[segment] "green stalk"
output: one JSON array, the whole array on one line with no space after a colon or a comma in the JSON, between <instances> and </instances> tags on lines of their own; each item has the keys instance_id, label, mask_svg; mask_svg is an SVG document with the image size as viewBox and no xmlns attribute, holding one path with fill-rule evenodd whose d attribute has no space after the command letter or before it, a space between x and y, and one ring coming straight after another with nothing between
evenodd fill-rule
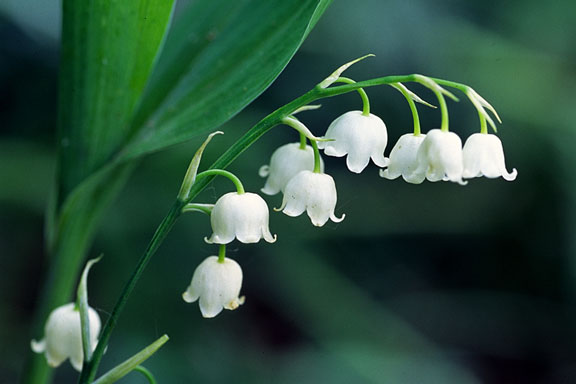
<instances>
[{"instance_id":1,"label":"green stalk","mask_svg":"<svg viewBox=\"0 0 576 384\"><path fill-rule=\"evenodd\" d=\"M441 131L446 132L450 131L449 130L449 119L446 101L443 94L440 91L432 90L435 94L437 97L439 104L439 105L441 112Z\"/></svg>"},{"instance_id":2,"label":"green stalk","mask_svg":"<svg viewBox=\"0 0 576 384\"><path fill-rule=\"evenodd\" d=\"M226 244L220 244L219 249L218 262L223 264L226 258Z\"/></svg>"},{"instance_id":3,"label":"green stalk","mask_svg":"<svg viewBox=\"0 0 576 384\"><path fill-rule=\"evenodd\" d=\"M112 332L129 297L151 258L155 253L175 223L185 205L190 202L202 192L217 175L222 175L221 171L229 165L256 141L272 128L282 123L298 109L316 100L340 95L366 87L381 85L386 85L399 82L420 82L417 75L405 75L403 76L390 76L329 88L322 88L318 85L310 91L271 113L260 121L236 142L210 166L209 170L198 174L195 182L190 188L186 201L177 200L158 227L146 250L138 262L134 271L124 288L110 316L103 329L92 359L89 363L85 364L79 380L79 384L89 384L93 382L104 352Z\"/></svg>"},{"instance_id":4,"label":"green stalk","mask_svg":"<svg viewBox=\"0 0 576 384\"><path fill-rule=\"evenodd\" d=\"M172 228L180 214L185 202L177 200L176 201L158 227L151 240L146 250L138 262L132 275L123 290L112 312L101 333L98 344L92 356L92 360L85 364L82 371L79 379L79 383L88 384L93 382L99 365L111 334L118 321L119 317L127 302L129 297L132 292L150 260L157 250Z\"/></svg>"},{"instance_id":5,"label":"green stalk","mask_svg":"<svg viewBox=\"0 0 576 384\"><path fill-rule=\"evenodd\" d=\"M300 137L300 144L299 148L302 150L305 150L306 148L307 143L307 139L305 135L301 133L299 133Z\"/></svg>"},{"instance_id":6,"label":"green stalk","mask_svg":"<svg viewBox=\"0 0 576 384\"><path fill-rule=\"evenodd\" d=\"M153 375L149 370L144 367L140 365L135 368L134 369L133 371L139 372L147 379L150 384L157 384L157 383Z\"/></svg>"},{"instance_id":7,"label":"green stalk","mask_svg":"<svg viewBox=\"0 0 576 384\"><path fill-rule=\"evenodd\" d=\"M393 87L402 93L409 105L412 114L413 120L413 132L414 136L420 136L421 132L420 122L418 113L417 108L413 99L408 93L404 87L396 85L397 86L393 85Z\"/></svg>"},{"instance_id":8,"label":"green stalk","mask_svg":"<svg viewBox=\"0 0 576 384\"><path fill-rule=\"evenodd\" d=\"M196 181L204 177L211 176L223 176L229 179L235 184L238 194L244 194L245 190L242 183L238 177L232 173L228 171L220 169L210 169L200 173L196 175Z\"/></svg>"},{"instance_id":9,"label":"green stalk","mask_svg":"<svg viewBox=\"0 0 576 384\"><path fill-rule=\"evenodd\" d=\"M361 88L357 89L357 91L359 94L362 100L363 104L363 110L362 115L367 116L371 115L370 114L370 104L369 99L366 92ZM344 77L340 77L333 83L338 83L338 82L342 83L351 84L357 83L355 81L349 78Z\"/></svg>"},{"instance_id":10,"label":"green stalk","mask_svg":"<svg viewBox=\"0 0 576 384\"><path fill-rule=\"evenodd\" d=\"M317 143L315 140L311 140L311 142L314 152L314 167L313 172L316 173L322 173L321 168L321 159Z\"/></svg>"}]
</instances>

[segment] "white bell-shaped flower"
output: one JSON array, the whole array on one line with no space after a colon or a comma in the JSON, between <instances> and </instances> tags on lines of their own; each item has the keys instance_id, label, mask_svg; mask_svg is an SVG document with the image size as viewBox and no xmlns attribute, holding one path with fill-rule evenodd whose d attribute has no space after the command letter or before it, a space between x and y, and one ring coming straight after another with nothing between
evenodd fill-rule
<instances>
[{"instance_id":1,"label":"white bell-shaped flower","mask_svg":"<svg viewBox=\"0 0 576 384\"><path fill-rule=\"evenodd\" d=\"M387 169L382 169L379 173L381 177L392 180L402 176L405 181L410 183L417 184L422 183L425 178L424 173L416 173L416 169L418 168L418 160L417 156L419 148L424 140L426 135L405 134L401 136L396 144L393 148L390 154L389 163Z\"/></svg>"},{"instance_id":2,"label":"white bell-shaped flower","mask_svg":"<svg viewBox=\"0 0 576 384\"><path fill-rule=\"evenodd\" d=\"M330 219L335 222L341 222L345 217L344 213L341 218L336 217L334 213L337 200L337 194L335 184L333 178L329 175L321 173L316 173L306 170L299 173L287 183L285 190L282 205L278 210L282 210L286 214L293 217L298 216L306 211L314 226L323 226Z\"/></svg>"},{"instance_id":3,"label":"white bell-shaped flower","mask_svg":"<svg viewBox=\"0 0 576 384\"><path fill-rule=\"evenodd\" d=\"M78 371L81 371L84 357L82 343L80 313L76 307L75 303L70 303L54 309L49 316L45 326L45 331L44 338L40 341L32 340L31 345L32 350L37 353L44 353L48 364L52 367L57 367L69 358L72 366ZM95 349L101 326L100 318L95 310L89 307L88 312L90 327L90 334L91 344Z\"/></svg>"},{"instance_id":4,"label":"white bell-shaped flower","mask_svg":"<svg viewBox=\"0 0 576 384\"><path fill-rule=\"evenodd\" d=\"M318 142L319 148L324 149L324 153L330 156L341 157L347 155L347 166L351 172L359 173L363 171L371 159L378 167L383 167L388 164L388 160L384 156L384 152L388 141L386 125L380 118L372 114L367 116L363 115L361 111L349 111L336 119L331 123L324 137L326 139L332 139L333 141Z\"/></svg>"},{"instance_id":5,"label":"white bell-shaped flower","mask_svg":"<svg viewBox=\"0 0 576 384\"><path fill-rule=\"evenodd\" d=\"M244 193L230 192L220 197L214 206L211 215L211 223L213 234L209 239L205 238L206 243L227 244L231 242L236 238L243 243L258 243L262 237L268 242L272 243L276 241L276 236L271 234L269 227L269 210L265 201L258 195L254 193Z\"/></svg>"},{"instance_id":6,"label":"white bell-shaped flower","mask_svg":"<svg viewBox=\"0 0 576 384\"><path fill-rule=\"evenodd\" d=\"M428 133L420 146L417 156L418 162L418 166L415 173L425 175L426 179L433 182L442 180L456 182L462 185L467 184L462 179L463 165L462 143L458 135L452 132L445 132L438 129L432 129Z\"/></svg>"},{"instance_id":7,"label":"white bell-shaped flower","mask_svg":"<svg viewBox=\"0 0 576 384\"><path fill-rule=\"evenodd\" d=\"M312 171L314 167L314 153L312 147L308 145L303 149L300 147L300 143L289 143L278 148L272 155L270 161L270 165L265 165L260 168L259 173L260 177L267 177L265 185L260 191L268 195L274 195L280 192L284 192L285 187L289 180L302 170L308 170ZM321 170L325 169L321 158Z\"/></svg>"},{"instance_id":8,"label":"white bell-shaped flower","mask_svg":"<svg viewBox=\"0 0 576 384\"><path fill-rule=\"evenodd\" d=\"M470 136L466 141L463 150L463 158L464 166L463 177L467 178L471 178L484 176L490 178L496 178L501 176L508 181L512 181L516 179L517 174L517 170L513 169L510 173L506 169L504 153L501 141L496 135L490 134L477 133Z\"/></svg>"},{"instance_id":9,"label":"white bell-shaped flower","mask_svg":"<svg viewBox=\"0 0 576 384\"><path fill-rule=\"evenodd\" d=\"M204 318L212 318L219 314L223 309L234 310L244 303L244 297L239 297L243 276L241 268L237 262L229 258L225 258L223 262L219 262L217 256L210 256L199 265L194 272L191 283L182 296L186 302L191 303L199 299L199 307Z\"/></svg>"}]
</instances>

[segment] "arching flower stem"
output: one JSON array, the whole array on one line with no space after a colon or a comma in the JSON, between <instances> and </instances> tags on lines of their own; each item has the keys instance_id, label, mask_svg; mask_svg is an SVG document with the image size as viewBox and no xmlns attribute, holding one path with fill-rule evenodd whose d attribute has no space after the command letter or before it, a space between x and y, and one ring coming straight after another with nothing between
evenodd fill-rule
<instances>
[{"instance_id":1,"label":"arching flower stem","mask_svg":"<svg viewBox=\"0 0 576 384\"><path fill-rule=\"evenodd\" d=\"M446 101L444 95L440 91L432 89L432 90L435 94L438 100L439 105L441 112L441 131L445 132L449 132L449 118L447 106Z\"/></svg>"},{"instance_id":2,"label":"arching flower stem","mask_svg":"<svg viewBox=\"0 0 576 384\"><path fill-rule=\"evenodd\" d=\"M486 119L482 113L478 112L479 113L480 125L480 133L484 134L488 134L487 123Z\"/></svg>"},{"instance_id":3,"label":"arching flower stem","mask_svg":"<svg viewBox=\"0 0 576 384\"><path fill-rule=\"evenodd\" d=\"M274 127L283 123L297 110L315 101L348 93L362 88L402 82L415 82L422 83L422 76L415 74L410 75L399 75L382 77L339 86L327 87L320 83L311 90L274 111L265 117L250 129L212 164L208 171L203 172L203 177L197 178L187 191L183 199L177 199L165 217L159 225L147 248L139 260L131 276L128 280L114 307L108 320L102 330L99 341L90 362L85 363L79 380L79 384L88 384L93 382L106 346L131 293L135 287L151 258L156 252L180 215L184 206L200 194L218 174L214 173L207 173L211 170L224 169L229 165L262 136ZM463 85L438 79L433 79L436 83L457 88ZM111 163L109 167L119 166L119 163ZM489 124L491 120L487 118Z\"/></svg>"},{"instance_id":4,"label":"arching flower stem","mask_svg":"<svg viewBox=\"0 0 576 384\"><path fill-rule=\"evenodd\" d=\"M300 144L299 148L302 150L305 150L307 145L307 140L306 136L302 133L301 132L299 133L300 137Z\"/></svg>"},{"instance_id":5,"label":"arching flower stem","mask_svg":"<svg viewBox=\"0 0 576 384\"><path fill-rule=\"evenodd\" d=\"M146 378L149 383L150 384L157 384L157 382L154 377L153 375L148 369L141 365L140 365L135 368L134 369L133 371L139 372Z\"/></svg>"},{"instance_id":6,"label":"arching flower stem","mask_svg":"<svg viewBox=\"0 0 576 384\"><path fill-rule=\"evenodd\" d=\"M502 122L497 112L493 106L489 103L472 88L467 85L446 80L433 78L432 80L438 84L443 85L457 89L464 93L470 100L478 111L480 117L481 129L482 130L482 126L486 124L486 122L490 125L495 132L497 132L496 126L493 120L490 115L486 112L486 108L492 113L499 123Z\"/></svg>"},{"instance_id":7,"label":"arching flower stem","mask_svg":"<svg viewBox=\"0 0 576 384\"><path fill-rule=\"evenodd\" d=\"M223 176L229 179L235 184L238 194L244 194L245 192L243 185L239 178L232 173L228 171L220 169L210 169L200 173L196 177L196 181L204 177L211 176Z\"/></svg>"},{"instance_id":8,"label":"arching flower stem","mask_svg":"<svg viewBox=\"0 0 576 384\"><path fill-rule=\"evenodd\" d=\"M359 94L362 100L363 104L363 110L362 115L367 116L371 115L370 114L370 104L369 99L366 92L365 92L363 88L358 88L357 91ZM333 83L339 83L337 82L348 84L354 84L357 82L349 78L344 77L340 77Z\"/></svg>"},{"instance_id":9,"label":"arching flower stem","mask_svg":"<svg viewBox=\"0 0 576 384\"><path fill-rule=\"evenodd\" d=\"M414 125L413 132L414 136L421 136L421 131L420 122L418 112L414 101L412 97L408 93L405 87L401 86L401 84L392 84L393 87L402 93L409 105L410 109L412 113L413 121L413 127Z\"/></svg>"},{"instance_id":10,"label":"arching flower stem","mask_svg":"<svg viewBox=\"0 0 576 384\"><path fill-rule=\"evenodd\" d=\"M317 143L315 140L311 140L311 144L314 151L314 168L313 172L316 173L322 173L321 168L321 160L319 151Z\"/></svg>"}]
</instances>

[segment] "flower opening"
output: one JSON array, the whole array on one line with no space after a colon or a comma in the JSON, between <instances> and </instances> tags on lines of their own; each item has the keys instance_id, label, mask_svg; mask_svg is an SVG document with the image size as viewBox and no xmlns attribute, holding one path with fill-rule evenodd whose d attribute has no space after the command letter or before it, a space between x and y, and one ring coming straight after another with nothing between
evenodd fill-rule
<instances>
[{"instance_id":1,"label":"flower opening","mask_svg":"<svg viewBox=\"0 0 576 384\"><path fill-rule=\"evenodd\" d=\"M380 118L372 114L367 116L363 115L361 111L349 111L336 119L331 123L324 138L333 140L318 143L319 148L324 149L324 153L329 156L341 157L347 155L347 166L351 172L359 173L363 171L371 159L374 163L380 167L385 167L388 163L388 159L384 158L384 153L387 143L387 133L386 126Z\"/></svg>"},{"instance_id":2,"label":"flower opening","mask_svg":"<svg viewBox=\"0 0 576 384\"><path fill-rule=\"evenodd\" d=\"M393 148L390 154L389 163L387 169L381 169L379 173L381 177L392 180L402 176L405 181L410 183L417 184L422 183L425 178L424 173L415 173L418 166L418 151L426 136L427 135L422 135L406 134L401 136L396 144Z\"/></svg>"},{"instance_id":3,"label":"flower opening","mask_svg":"<svg viewBox=\"0 0 576 384\"><path fill-rule=\"evenodd\" d=\"M463 162L464 164L463 177L467 178L471 178L484 176L488 178L496 178L501 176L508 181L512 181L516 179L517 174L517 170L513 168L512 172L508 172L506 168L504 153L501 141L496 135L490 134L477 133L470 136L466 141L463 150Z\"/></svg>"},{"instance_id":4,"label":"flower opening","mask_svg":"<svg viewBox=\"0 0 576 384\"><path fill-rule=\"evenodd\" d=\"M209 239L205 238L206 243L227 244L231 242L236 238L243 243L258 243L263 237L267 242L272 243L276 241L276 235L272 235L269 228L269 211L266 202L258 195L254 193L246 193L240 194L236 192L230 192L220 197L212 209L211 218L211 223L213 234Z\"/></svg>"},{"instance_id":5,"label":"flower opening","mask_svg":"<svg viewBox=\"0 0 576 384\"><path fill-rule=\"evenodd\" d=\"M84 357L82 345L81 325L80 314L74 303L70 303L54 309L49 316L45 326L45 331L44 338L40 341L32 340L31 345L32 350L37 353L44 353L48 364L52 367L56 367L62 364L65 360L69 358L71 364L76 371L81 371ZM95 349L101 325L100 319L97 313L93 308L89 307L88 312L90 327L90 332L91 344Z\"/></svg>"},{"instance_id":6,"label":"flower opening","mask_svg":"<svg viewBox=\"0 0 576 384\"><path fill-rule=\"evenodd\" d=\"M303 150L300 146L300 143L290 143L282 146L275 150L270 159L270 165L265 165L260 168L259 173L260 177L267 177L265 185L260 191L268 195L274 195L279 192L283 192L289 180L302 170L308 170L312 171L314 167L314 155L313 148L307 144ZM321 159L321 169L324 169L323 161Z\"/></svg>"},{"instance_id":7,"label":"flower opening","mask_svg":"<svg viewBox=\"0 0 576 384\"><path fill-rule=\"evenodd\" d=\"M442 180L456 182L462 185L468 183L462 180L463 166L462 143L458 135L452 132L446 132L439 129L432 129L428 133L419 148L417 156L418 166L414 173L424 175L430 181L434 182ZM414 177L419 177L415 174Z\"/></svg>"},{"instance_id":8,"label":"flower opening","mask_svg":"<svg viewBox=\"0 0 576 384\"><path fill-rule=\"evenodd\" d=\"M182 294L184 301L191 303L199 300L199 306L203 317L208 318L212 318L219 314L223 309L234 310L244 303L244 297L239 297L243 276L241 268L237 262L229 258L225 258L222 263L218 261L218 256L210 256L203 261L195 270L190 284L186 291Z\"/></svg>"},{"instance_id":9,"label":"flower opening","mask_svg":"<svg viewBox=\"0 0 576 384\"><path fill-rule=\"evenodd\" d=\"M337 194L335 184L333 179L330 175L308 171L302 171L288 182L286 187L281 207L277 210L281 210L286 214L293 217L298 216L306 211L314 226L323 226L330 219L334 222L341 222L345 216L344 214L339 218L335 216L334 212L337 201Z\"/></svg>"}]
</instances>

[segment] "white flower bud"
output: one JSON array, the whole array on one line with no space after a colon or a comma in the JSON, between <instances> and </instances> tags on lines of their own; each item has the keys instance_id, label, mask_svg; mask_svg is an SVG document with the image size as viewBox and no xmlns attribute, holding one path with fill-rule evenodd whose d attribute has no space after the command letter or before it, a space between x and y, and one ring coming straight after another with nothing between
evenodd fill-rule
<instances>
[{"instance_id":1,"label":"white flower bud","mask_svg":"<svg viewBox=\"0 0 576 384\"><path fill-rule=\"evenodd\" d=\"M234 310L244 303L244 297L239 297L243 276L242 271L237 262L229 258L225 258L223 262L219 262L217 256L210 256L199 265L194 272L191 283L182 296L186 302L191 303L199 299L199 306L204 318L212 318L217 315L224 309Z\"/></svg>"},{"instance_id":2,"label":"white flower bud","mask_svg":"<svg viewBox=\"0 0 576 384\"><path fill-rule=\"evenodd\" d=\"M463 158L464 166L463 177L468 178L479 177L484 176L490 178L496 178L501 176L508 181L514 181L517 175L517 170L514 168L510 174L506 169L505 160L502 144L499 138L492 134L487 134L477 133L470 136L465 143L463 150Z\"/></svg>"},{"instance_id":3,"label":"white flower bud","mask_svg":"<svg viewBox=\"0 0 576 384\"><path fill-rule=\"evenodd\" d=\"M307 145L305 149L301 149L299 143L290 143L280 147L274 151L271 157L269 166L265 165L260 168L259 173L260 177L268 177L264 187L260 190L267 195L274 195L281 191L284 192L285 187L289 180L302 170L308 170L312 171L314 167L314 153L312 147ZM321 158L321 171L325 166Z\"/></svg>"},{"instance_id":4,"label":"white flower bud","mask_svg":"<svg viewBox=\"0 0 576 384\"><path fill-rule=\"evenodd\" d=\"M333 178L326 174L316 173L309 171L302 171L292 178L288 183L285 189L282 205L278 210L282 210L286 214L293 217L298 216L306 211L314 226L323 226L330 219L335 222L339 222L343 220L345 215L340 218L335 217L334 211L337 201L337 194L335 184Z\"/></svg>"},{"instance_id":5,"label":"white flower bud","mask_svg":"<svg viewBox=\"0 0 576 384\"><path fill-rule=\"evenodd\" d=\"M268 242L272 243L276 241L276 236L271 234L269 227L269 212L267 204L259 195L252 193L243 193L231 192L220 197L214 206L211 215L211 224L213 233L210 239L205 238L206 243L227 244L231 242L236 238L243 243L258 243L262 237Z\"/></svg>"},{"instance_id":6,"label":"white flower bud","mask_svg":"<svg viewBox=\"0 0 576 384\"><path fill-rule=\"evenodd\" d=\"M330 156L341 157L347 155L347 165L350 171L357 173L362 172L372 158L374 163L380 167L385 167L388 163L388 159L384 158L384 153L387 143L387 131L384 122L378 117L372 114L367 116L363 115L361 111L350 111L340 116L331 123L324 137L326 139L332 139L335 141L330 141L318 142L319 148L324 149L324 153Z\"/></svg>"},{"instance_id":7,"label":"white flower bud","mask_svg":"<svg viewBox=\"0 0 576 384\"><path fill-rule=\"evenodd\" d=\"M424 175L428 180L433 182L442 180L456 182L462 185L467 183L462 180L463 166L462 143L458 135L452 132L445 132L438 129L432 129L428 133L419 148L417 156L418 162L418 167L414 173Z\"/></svg>"},{"instance_id":8,"label":"white flower bud","mask_svg":"<svg viewBox=\"0 0 576 384\"><path fill-rule=\"evenodd\" d=\"M32 340L31 345L32 350L37 353L44 353L48 364L52 367L57 367L69 358L72 366L78 371L81 371L83 363L83 355L80 314L73 302L54 309L49 316L45 326L45 337L39 342ZM90 327L90 334L91 344L95 349L101 325L99 316L95 310L89 307L88 312Z\"/></svg>"},{"instance_id":9,"label":"white flower bud","mask_svg":"<svg viewBox=\"0 0 576 384\"><path fill-rule=\"evenodd\" d=\"M391 180L402 176L404 180L410 183L417 184L422 183L425 178L424 173L417 173L415 172L418 166L418 160L417 156L420 146L424 140L426 135L405 134L401 136L396 144L393 148L390 154L389 163L387 169L380 170L380 176Z\"/></svg>"}]
</instances>

